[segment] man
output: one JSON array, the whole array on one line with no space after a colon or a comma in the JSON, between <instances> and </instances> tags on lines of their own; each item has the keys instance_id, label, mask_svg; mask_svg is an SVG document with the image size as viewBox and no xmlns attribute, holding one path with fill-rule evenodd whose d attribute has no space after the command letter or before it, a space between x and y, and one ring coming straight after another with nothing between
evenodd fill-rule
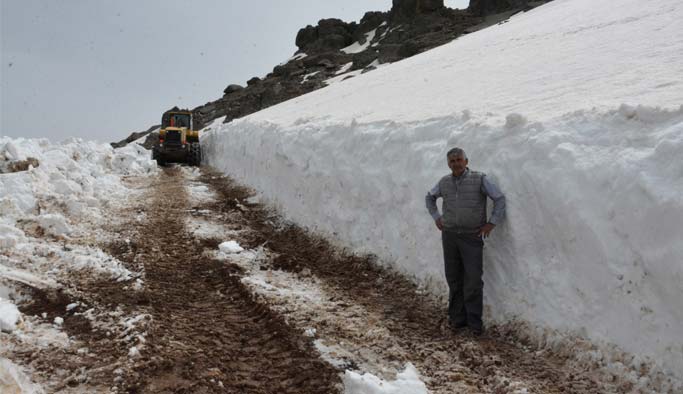
<instances>
[{"instance_id":1,"label":"man","mask_svg":"<svg viewBox=\"0 0 683 394\"><path fill-rule=\"evenodd\" d=\"M483 238L487 237L497 224L502 221L505 211L505 197L497 186L482 173L469 170L467 154L461 148L453 148L447 154L447 162L452 174L444 176L426 196L426 206L434 220L437 228L442 231L442 241L446 278L449 288L448 320L451 327L457 329L469 326L475 336L481 335L483 331L482 317L483 299ZM491 198L494 203L492 215L487 219L486 197ZM443 198L443 216L439 213L436 203L437 198Z\"/></svg>"}]
</instances>

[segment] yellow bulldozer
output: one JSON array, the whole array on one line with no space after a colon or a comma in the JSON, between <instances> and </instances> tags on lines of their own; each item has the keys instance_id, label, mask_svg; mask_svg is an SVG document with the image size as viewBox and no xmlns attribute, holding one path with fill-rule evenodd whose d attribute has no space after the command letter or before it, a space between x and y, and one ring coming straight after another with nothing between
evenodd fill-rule
<instances>
[{"instance_id":1,"label":"yellow bulldozer","mask_svg":"<svg viewBox=\"0 0 683 394\"><path fill-rule=\"evenodd\" d=\"M164 113L162 117L161 128L159 134L159 139L152 149L152 159L157 161L158 165L164 165L171 162L182 163L186 163L192 166L200 166L201 162L201 148L199 142L199 131L193 129L194 124L193 119L192 112L184 110L178 110L174 109Z\"/></svg>"}]
</instances>

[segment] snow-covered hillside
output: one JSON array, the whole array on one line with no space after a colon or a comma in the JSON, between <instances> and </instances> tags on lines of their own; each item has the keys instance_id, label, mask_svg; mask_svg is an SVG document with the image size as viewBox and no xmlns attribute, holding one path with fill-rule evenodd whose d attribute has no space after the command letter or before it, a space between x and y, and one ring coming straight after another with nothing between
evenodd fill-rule
<instances>
[{"instance_id":1,"label":"snow-covered hillside","mask_svg":"<svg viewBox=\"0 0 683 394\"><path fill-rule=\"evenodd\" d=\"M575 336L588 339L601 350L586 354L591 361L618 371L644 363L679 380L683 378L683 307L683 246L679 224L683 221L683 161L679 160L683 144L683 4L677 0L595 2L588 0L557 0L504 23L461 38L443 47L341 82L226 125L215 122L201 140L209 163L255 188L293 220L323 232L361 252L374 253L438 294L445 294L439 235L424 207L424 194L447 172L445 151L457 145L469 152L471 168L486 172L498 182L508 199L507 221L496 229L486 247L485 278L486 320L504 322L517 319L530 323L548 344Z\"/></svg>"}]
</instances>

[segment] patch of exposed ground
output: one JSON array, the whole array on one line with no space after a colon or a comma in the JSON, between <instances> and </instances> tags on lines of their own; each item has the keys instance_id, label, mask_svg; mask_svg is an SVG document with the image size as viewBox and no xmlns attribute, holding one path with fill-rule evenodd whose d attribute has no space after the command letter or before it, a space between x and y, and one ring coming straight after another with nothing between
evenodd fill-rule
<instances>
[{"instance_id":1,"label":"patch of exposed ground","mask_svg":"<svg viewBox=\"0 0 683 394\"><path fill-rule=\"evenodd\" d=\"M146 339L131 363L120 373L119 390L126 392L163 393L169 392L188 393L232 392L239 393L329 393L338 391L340 382L337 370L320 360L309 341L261 302L257 301L240 281L240 268L203 256L204 247L216 247L202 242L187 232L184 219L193 207L186 194L182 167L171 167L165 169L151 189L147 199L146 219L138 228L138 237L130 242L136 246L134 252L119 254L119 259L145 265L145 299L150 302L144 309L149 317Z\"/></svg>"}]
</instances>

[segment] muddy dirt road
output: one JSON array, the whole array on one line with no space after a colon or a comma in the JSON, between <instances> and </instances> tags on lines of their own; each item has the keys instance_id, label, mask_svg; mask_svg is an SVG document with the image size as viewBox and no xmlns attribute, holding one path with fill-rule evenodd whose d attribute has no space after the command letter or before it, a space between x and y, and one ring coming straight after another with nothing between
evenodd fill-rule
<instances>
[{"instance_id":1,"label":"muddy dirt road","mask_svg":"<svg viewBox=\"0 0 683 394\"><path fill-rule=\"evenodd\" d=\"M77 301L100 320L116 320L108 326L95 324L80 312L67 317L63 328L77 345L38 352L16 350L14 357L41 374L51 392L186 393L342 393L362 381L360 374L368 373L391 383L414 371L431 393L616 393L630 390L595 374L572 367L564 357L532 350L504 328L492 327L484 337L476 338L465 331L455 333L445 327L443 306L401 276L375 265L370 257L357 257L333 248L328 242L283 221L254 201L249 191L209 169L195 170L177 166L165 168L151 184L139 184L144 197L131 203L115 226L121 237L105 249L141 276L135 282L90 282L66 295L44 295L23 309L25 314L60 308ZM222 245L223 241L234 241L245 250Z\"/></svg>"}]
</instances>

